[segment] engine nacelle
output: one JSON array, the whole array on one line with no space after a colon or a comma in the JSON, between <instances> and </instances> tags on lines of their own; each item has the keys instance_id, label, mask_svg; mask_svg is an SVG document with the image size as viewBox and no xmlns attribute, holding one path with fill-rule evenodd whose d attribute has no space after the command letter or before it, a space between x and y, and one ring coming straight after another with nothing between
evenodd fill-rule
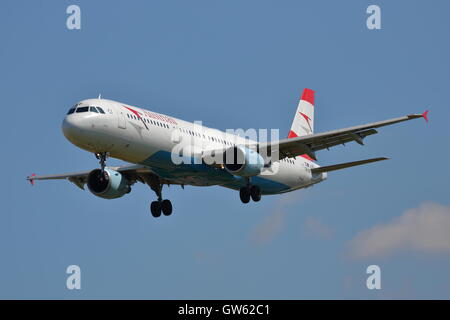
<instances>
[{"instance_id":1,"label":"engine nacelle","mask_svg":"<svg viewBox=\"0 0 450 320\"><path fill-rule=\"evenodd\" d=\"M223 155L223 161L225 169L229 172L235 175L247 177L251 176L255 176L261 173L264 167L264 160L262 156L257 152L251 149L241 146L236 146L238 147L233 147L226 150Z\"/></svg>"},{"instance_id":2,"label":"engine nacelle","mask_svg":"<svg viewBox=\"0 0 450 320\"><path fill-rule=\"evenodd\" d=\"M90 191L95 195L102 198L108 199L112 199L121 197L125 194L130 192L131 188L128 180L120 173L109 168L105 168L103 175L100 169L95 169L90 172L87 178L87 185Z\"/></svg>"}]
</instances>

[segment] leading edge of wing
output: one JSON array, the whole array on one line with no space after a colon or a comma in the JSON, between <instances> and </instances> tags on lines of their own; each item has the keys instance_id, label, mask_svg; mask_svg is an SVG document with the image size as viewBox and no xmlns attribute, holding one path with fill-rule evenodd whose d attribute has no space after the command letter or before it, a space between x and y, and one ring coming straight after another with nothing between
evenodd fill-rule
<instances>
[{"instance_id":1,"label":"leading edge of wing","mask_svg":"<svg viewBox=\"0 0 450 320\"><path fill-rule=\"evenodd\" d=\"M46 180L67 179L79 177L86 177L93 170L88 170L90 171L86 171L67 173L63 174L43 175L37 175L33 174L29 176L25 179L32 182L36 180ZM142 165L123 165L125 166L113 167L107 167L113 170L121 172L130 171L134 171L138 172L143 171L152 171L149 167Z\"/></svg>"},{"instance_id":2,"label":"leading edge of wing","mask_svg":"<svg viewBox=\"0 0 450 320\"><path fill-rule=\"evenodd\" d=\"M303 143L307 143L312 140L319 139L324 137L346 133L351 132L355 132L367 129L376 128L393 124L397 123L411 120L419 118L423 118L427 119L426 113L427 115L428 111L427 111L423 114L414 114L396 118L370 123L365 124L346 128L333 130L325 132L298 137L295 138L283 139L279 141L281 143L293 141L298 141Z\"/></svg>"},{"instance_id":3,"label":"leading edge of wing","mask_svg":"<svg viewBox=\"0 0 450 320\"><path fill-rule=\"evenodd\" d=\"M73 177L86 176L88 175L90 171L84 171L82 172L76 172L63 174L45 175L37 175L33 174L27 177L26 179L30 181L39 180L44 180L61 179L65 179Z\"/></svg>"}]
</instances>

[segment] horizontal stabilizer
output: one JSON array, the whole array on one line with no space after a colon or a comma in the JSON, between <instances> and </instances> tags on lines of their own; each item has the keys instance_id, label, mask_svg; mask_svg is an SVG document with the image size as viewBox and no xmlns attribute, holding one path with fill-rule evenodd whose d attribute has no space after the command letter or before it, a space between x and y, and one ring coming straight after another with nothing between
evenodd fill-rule
<instances>
[{"instance_id":1,"label":"horizontal stabilizer","mask_svg":"<svg viewBox=\"0 0 450 320\"><path fill-rule=\"evenodd\" d=\"M357 166L365 164L384 160L388 160L388 158L382 157L378 158L375 158L357 161L344 163L333 165L315 168L310 171L313 173L319 173L332 171L344 169L350 167Z\"/></svg>"}]
</instances>

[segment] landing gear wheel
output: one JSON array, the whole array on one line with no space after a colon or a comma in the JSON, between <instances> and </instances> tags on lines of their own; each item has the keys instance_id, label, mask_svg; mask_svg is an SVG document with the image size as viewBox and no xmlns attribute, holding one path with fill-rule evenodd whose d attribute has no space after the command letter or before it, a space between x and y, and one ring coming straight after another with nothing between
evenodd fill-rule
<instances>
[{"instance_id":1,"label":"landing gear wheel","mask_svg":"<svg viewBox=\"0 0 450 320\"><path fill-rule=\"evenodd\" d=\"M151 212L154 217L160 217L163 213L166 217L172 214L173 209L171 201L167 199L163 200L162 195L162 191L163 185L160 180L156 175L150 175L146 177L145 181L156 194L158 200L151 203Z\"/></svg>"},{"instance_id":2,"label":"landing gear wheel","mask_svg":"<svg viewBox=\"0 0 450 320\"><path fill-rule=\"evenodd\" d=\"M261 191L259 186L255 185L252 185L250 189L250 193L251 197L254 202L257 202L261 200Z\"/></svg>"},{"instance_id":3,"label":"landing gear wheel","mask_svg":"<svg viewBox=\"0 0 450 320\"><path fill-rule=\"evenodd\" d=\"M160 206L163 214L166 216L168 216L172 214L172 206L171 201L166 199L162 201Z\"/></svg>"},{"instance_id":4,"label":"landing gear wheel","mask_svg":"<svg viewBox=\"0 0 450 320\"><path fill-rule=\"evenodd\" d=\"M243 204L250 202L250 191L248 187L241 187L239 192L240 198Z\"/></svg>"},{"instance_id":5,"label":"landing gear wheel","mask_svg":"<svg viewBox=\"0 0 450 320\"><path fill-rule=\"evenodd\" d=\"M156 218L161 216L161 203L158 201L153 201L150 207L152 216Z\"/></svg>"}]
</instances>

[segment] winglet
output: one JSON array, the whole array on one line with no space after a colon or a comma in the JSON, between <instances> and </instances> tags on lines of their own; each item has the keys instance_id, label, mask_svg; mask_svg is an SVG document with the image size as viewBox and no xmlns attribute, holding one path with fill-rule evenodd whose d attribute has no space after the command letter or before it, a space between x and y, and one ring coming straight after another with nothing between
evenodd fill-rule
<instances>
[{"instance_id":1,"label":"winglet","mask_svg":"<svg viewBox=\"0 0 450 320\"><path fill-rule=\"evenodd\" d=\"M34 181L33 177L37 176L36 175L34 172L33 174L30 174L32 175L26 178L30 181L30 183L33 187L34 185Z\"/></svg>"},{"instance_id":2,"label":"winglet","mask_svg":"<svg viewBox=\"0 0 450 320\"><path fill-rule=\"evenodd\" d=\"M422 113L422 116L425 120L427 123L429 121L428 116L429 110L426 110L426 111Z\"/></svg>"}]
</instances>

